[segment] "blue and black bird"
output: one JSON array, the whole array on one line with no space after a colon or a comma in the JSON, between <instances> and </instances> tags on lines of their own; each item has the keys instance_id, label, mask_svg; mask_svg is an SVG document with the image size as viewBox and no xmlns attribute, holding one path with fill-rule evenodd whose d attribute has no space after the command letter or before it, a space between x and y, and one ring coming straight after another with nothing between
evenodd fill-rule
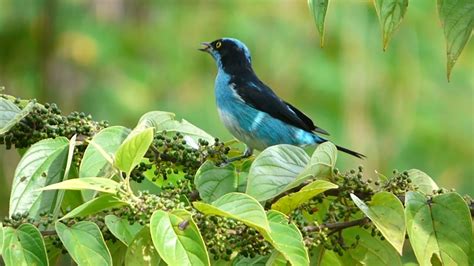
<instances>
[{"instance_id":1,"label":"blue and black bird","mask_svg":"<svg viewBox=\"0 0 474 266\"><path fill-rule=\"evenodd\" d=\"M247 145L247 149L242 157L247 157L251 155L254 149L261 150L273 145L282 144L289 144L301 146L320 144L329 140L318 135L319 134L329 135L325 130L316 126L309 117L292 105L278 97L273 91L258 78L253 69L249 49L241 41L231 38L222 38L209 43L205 42L200 50L207 52L215 59L218 69L215 85L215 92L217 105L220 118L228 130L238 139ZM361 159L365 156L357 152L336 145L337 149Z\"/></svg>"}]
</instances>

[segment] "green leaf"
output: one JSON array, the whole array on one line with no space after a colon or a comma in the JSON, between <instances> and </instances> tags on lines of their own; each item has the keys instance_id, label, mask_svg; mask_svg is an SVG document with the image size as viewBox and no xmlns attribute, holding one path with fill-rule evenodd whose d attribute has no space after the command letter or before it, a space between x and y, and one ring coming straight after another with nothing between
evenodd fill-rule
<instances>
[{"instance_id":1,"label":"green leaf","mask_svg":"<svg viewBox=\"0 0 474 266\"><path fill-rule=\"evenodd\" d=\"M28 211L31 217L38 217L42 211L52 212L54 209L58 191L44 192L38 190L46 186L59 182L63 179L65 172L68 154L68 140L63 137L52 139L45 139L36 143L29 148L20 161L16 169L14 176L10 199L9 217L16 213L23 213Z\"/></svg>"},{"instance_id":2,"label":"green leaf","mask_svg":"<svg viewBox=\"0 0 474 266\"><path fill-rule=\"evenodd\" d=\"M127 219L121 218L114 215L106 215L105 218L105 223L110 232L128 247L130 245L137 234L143 227L139 223L135 223L131 226L130 223Z\"/></svg>"},{"instance_id":3,"label":"green leaf","mask_svg":"<svg viewBox=\"0 0 474 266\"><path fill-rule=\"evenodd\" d=\"M276 211L270 210L267 214L268 219L271 231L269 235L270 235L271 239L267 239L290 263L292 265L309 265L309 260L308 253L304 243L303 238L300 232L294 223L288 221L284 214Z\"/></svg>"},{"instance_id":4,"label":"green leaf","mask_svg":"<svg viewBox=\"0 0 474 266\"><path fill-rule=\"evenodd\" d=\"M62 203L61 208L64 214L65 210L70 210L75 208L79 206L84 203L84 201L80 192L82 192L79 190L66 190L64 194L64 197Z\"/></svg>"},{"instance_id":5,"label":"green leaf","mask_svg":"<svg viewBox=\"0 0 474 266\"><path fill-rule=\"evenodd\" d=\"M385 51L387 47L391 37L396 30L399 26L407 10L408 4L408 0L375 0L374 2L376 11L378 16L383 36L383 50Z\"/></svg>"},{"instance_id":6,"label":"green leaf","mask_svg":"<svg viewBox=\"0 0 474 266\"><path fill-rule=\"evenodd\" d=\"M328 141L318 145L305 169L296 177L296 179L286 186L285 191L298 186L307 180L314 177L321 178L328 178L332 176L332 172L335 166L337 158L337 149L335 145Z\"/></svg>"},{"instance_id":7,"label":"green leaf","mask_svg":"<svg viewBox=\"0 0 474 266\"><path fill-rule=\"evenodd\" d=\"M408 170L408 174L409 178L412 182L412 184L416 186L418 191L428 195L433 194L433 191L439 189L438 185L434 182L432 178L425 173L419 170L415 169L410 169L412 170Z\"/></svg>"},{"instance_id":8,"label":"green leaf","mask_svg":"<svg viewBox=\"0 0 474 266\"><path fill-rule=\"evenodd\" d=\"M55 226L58 236L66 249L75 262L79 265L89 265L93 266L98 265L112 265L112 260L111 255L105 243L99 227L95 223L87 221L81 221L69 227L60 222L56 222Z\"/></svg>"},{"instance_id":9,"label":"green leaf","mask_svg":"<svg viewBox=\"0 0 474 266\"><path fill-rule=\"evenodd\" d=\"M74 209L62 217L60 220L77 217L83 217L97 213L104 210L115 208L122 206L129 204L128 203L119 199L114 195L106 194L86 202Z\"/></svg>"},{"instance_id":10,"label":"green leaf","mask_svg":"<svg viewBox=\"0 0 474 266\"><path fill-rule=\"evenodd\" d=\"M355 248L347 249L348 256L341 257L342 265L389 265L393 266L402 265L400 257L396 250L386 241L381 240L377 237L372 237L370 232L360 227L353 227L343 230L342 236L349 246L354 242L357 235L361 238Z\"/></svg>"},{"instance_id":11,"label":"green leaf","mask_svg":"<svg viewBox=\"0 0 474 266\"><path fill-rule=\"evenodd\" d=\"M75 149L76 145L76 135L73 135L69 141L67 158L66 160L66 164L63 177L62 180L67 180L71 169ZM57 195L56 202L53 212L53 219L57 219L63 203L65 192L66 191L59 191Z\"/></svg>"},{"instance_id":12,"label":"green leaf","mask_svg":"<svg viewBox=\"0 0 474 266\"><path fill-rule=\"evenodd\" d=\"M438 0L438 12L441 22L443 25L446 42L447 52L447 77L449 82L452 68L460 55L463 49L469 40L472 34L474 23L474 2L471 0Z\"/></svg>"},{"instance_id":13,"label":"green leaf","mask_svg":"<svg viewBox=\"0 0 474 266\"><path fill-rule=\"evenodd\" d=\"M265 262L265 266L285 266L287 265L287 261L283 255L283 254L275 250L271 253L271 254L266 263Z\"/></svg>"},{"instance_id":14,"label":"green leaf","mask_svg":"<svg viewBox=\"0 0 474 266\"><path fill-rule=\"evenodd\" d=\"M48 237L50 238L44 238L45 246L47 251L48 261L50 265L60 265L58 262L58 260L60 256L62 253L62 246L60 250L55 244L53 244L56 240L56 238Z\"/></svg>"},{"instance_id":15,"label":"green leaf","mask_svg":"<svg viewBox=\"0 0 474 266\"><path fill-rule=\"evenodd\" d=\"M144 114L139 120L135 129L139 130L143 130L147 128L154 128L158 132L162 130L163 130L162 125L168 122L175 120L175 115L174 113L159 111L152 111Z\"/></svg>"},{"instance_id":16,"label":"green leaf","mask_svg":"<svg viewBox=\"0 0 474 266\"><path fill-rule=\"evenodd\" d=\"M246 194L235 192L226 194L210 204L202 203L204 202L193 202L194 207L202 213L210 215L217 215L232 218L240 221L262 233L263 232L270 232L270 228L264 209L256 199Z\"/></svg>"},{"instance_id":17,"label":"green leaf","mask_svg":"<svg viewBox=\"0 0 474 266\"><path fill-rule=\"evenodd\" d=\"M235 259L231 265L234 266L265 266L270 256L268 255L264 255L266 256L256 256L252 258L248 257L240 256Z\"/></svg>"},{"instance_id":18,"label":"green leaf","mask_svg":"<svg viewBox=\"0 0 474 266\"><path fill-rule=\"evenodd\" d=\"M45 245L41 234L37 228L30 224L23 224L17 229L8 227L4 228L4 238L3 257L6 265L48 265L48 260Z\"/></svg>"},{"instance_id":19,"label":"green leaf","mask_svg":"<svg viewBox=\"0 0 474 266\"><path fill-rule=\"evenodd\" d=\"M0 135L7 133L10 129L18 123L31 112L35 104L33 102L29 102L22 110L18 107L12 102L6 99L0 97Z\"/></svg>"},{"instance_id":20,"label":"green leaf","mask_svg":"<svg viewBox=\"0 0 474 266\"><path fill-rule=\"evenodd\" d=\"M150 221L151 236L155 247L163 260L169 265L210 265L210 262L207 250L199 230L194 222L190 213L184 210L175 210L169 213L161 210L157 210L153 214Z\"/></svg>"},{"instance_id":21,"label":"green leaf","mask_svg":"<svg viewBox=\"0 0 474 266\"><path fill-rule=\"evenodd\" d=\"M120 170L124 172L129 176L131 171L138 165L143 158L147 151L153 140L153 128L148 128L128 139L123 143L121 144L116 153L115 158L115 164Z\"/></svg>"},{"instance_id":22,"label":"green leaf","mask_svg":"<svg viewBox=\"0 0 474 266\"><path fill-rule=\"evenodd\" d=\"M194 182L201 198L206 202L211 202L224 195L231 192L236 192L238 188L235 184L235 181L237 177L235 166L233 164L229 164L223 167L217 167L213 162L207 161L197 170L195 177Z\"/></svg>"},{"instance_id":23,"label":"green leaf","mask_svg":"<svg viewBox=\"0 0 474 266\"><path fill-rule=\"evenodd\" d=\"M214 142L214 138L206 132L185 120L177 121L175 118L175 114L167 112L157 111L153 111L145 114L141 117L136 128L145 128L152 127L156 129L156 132L160 132L165 131L172 134L178 132L193 139L196 143L199 139L207 140L210 144Z\"/></svg>"},{"instance_id":24,"label":"green leaf","mask_svg":"<svg viewBox=\"0 0 474 266\"><path fill-rule=\"evenodd\" d=\"M317 180L305 186L299 191L285 196L281 198L276 202L272 205L272 209L279 211L285 214L289 214L290 212L317 195L324 192L328 190L337 188L338 186L330 182L323 180Z\"/></svg>"},{"instance_id":25,"label":"green leaf","mask_svg":"<svg viewBox=\"0 0 474 266\"><path fill-rule=\"evenodd\" d=\"M120 126L112 126L102 130L93 137L86 149L82 158L79 171L79 178L90 177L110 177L115 174L113 166L108 159L104 157L105 153L110 159L130 133L130 129ZM86 201L92 199L95 193L91 191L83 191L82 193L83 197Z\"/></svg>"},{"instance_id":26,"label":"green leaf","mask_svg":"<svg viewBox=\"0 0 474 266\"><path fill-rule=\"evenodd\" d=\"M86 178L78 178L66 180L62 182L50 185L38 190L56 190L60 189L71 190L80 190L87 189L112 194L116 194L119 189L120 184L110 179L105 178L93 177Z\"/></svg>"},{"instance_id":27,"label":"green leaf","mask_svg":"<svg viewBox=\"0 0 474 266\"><path fill-rule=\"evenodd\" d=\"M367 205L354 194L350 195L353 201L358 207L375 225L386 239L401 255L405 238L406 228L404 216L404 209L402 204L398 198L392 193L382 191L377 193L372 197L371 202Z\"/></svg>"},{"instance_id":28,"label":"green leaf","mask_svg":"<svg viewBox=\"0 0 474 266\"><path fill-rule=\"evenodd\" d=\"M114 266L123 266L125 262L125 258L127 249L128 249L126 245L125 245L120 241L106 241L107 248L111 254L112 260Z\"/></svg>"},{"instance_id":29,"label":"green leaf","mask_svg":"<svg viewBox=\"0 0 474 266\"><path fill-rule=\"evenodd\" d=\"M444 265L472 265L474 261L469 257L473 243L472 223L469 209L463 198L456 193L448 193L435 196L430 200L424 195L418 192L408 192L406 195L405 204L406 208L405 213L407 229L411 245L418 261L422 265L429 265L433 256L437 256L440 261Z\"/></svg>"},{"instance_id":30,"label":"green leaf","mask_svg":"<svg viewBox=\"0 0 474 266\"><path fill-rule=\"evenodd\" d=\"M323 245L319 245L314 248L311 252L310 262L310 266L334 266L355 265L359 265L358 261L355 260L346 252L341 256L337 253L331 250L326 250Z\"/></svg>"},{"instance_id":31,"label":"green leaf","mask_svg":"<svg viewBox=\"0 0 474 266\"><path fill-rule=\"evenodd\" d=\"M309 157L304 150L298 147L291 145L282 144L269 147L258 155L251 166L248 177L246 193L253 197L259 201L264 201L272 198L285 191L288 185L293 182L300 172L302 172L309 160Z\"/></svg>"},{"instance_id":32,"label":"green leaf","mask_svg":"<svg viewBox=\"0 0 474 266\"><path fill-rule=\"evenodd\" d=\"M308 5L311 12L314 18L315 23L320 36L320 46L323 47L324 45L324 26L326 14L328 8L329 0L308 0Z\"/></svg>"},{"instance_id":33,"label":"green leaf","mask_svg":"<svg viewBox=\"0 0 474 266\"><path fill-rule=\"evenodd\" d=\"M161 265L162 261L152 241L150 233L150 229L147 225L138 232L131 242L127 250L125 258L125 265L134 266L152 266Z\"/></svg>"}]
</instances>

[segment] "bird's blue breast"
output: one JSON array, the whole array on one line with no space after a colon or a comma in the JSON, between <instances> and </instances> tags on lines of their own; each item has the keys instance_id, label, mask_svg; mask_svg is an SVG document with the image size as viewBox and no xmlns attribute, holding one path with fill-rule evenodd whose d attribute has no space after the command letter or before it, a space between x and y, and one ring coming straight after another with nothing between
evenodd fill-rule
<instances>
[{"instance_id":1,"label":"bird's blue breast","mask_svg":"<svg viewBox=\"0 0 474 266\"><path fill-rule=\"evenodd\" d=\"M237 93L234 89L238 84L231 83L231 77L223 71L219 70L215 83L215 89L216 101L220 117L227 129L238 139L246 144L251 148L262 150L269 146L280 144L290 144L299 146L319 143L323 141L320 137L310 132L297 128L254 108L246 103Z\"/></svg>"}]
</instances>

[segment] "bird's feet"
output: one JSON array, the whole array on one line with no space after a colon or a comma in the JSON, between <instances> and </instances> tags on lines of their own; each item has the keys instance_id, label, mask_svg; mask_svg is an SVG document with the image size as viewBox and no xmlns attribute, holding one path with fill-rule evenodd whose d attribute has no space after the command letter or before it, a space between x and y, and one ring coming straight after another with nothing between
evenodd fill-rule
<instances>
[{"instance_id":1,"label":"bird's feet","mask_svg":"<svg viewBox=\"0 0 474 266\"><path fill-rule=\"evenodd\" d=\"M219 165L220 166L225 166L233 162L241 160L249 157L252 156L253 152L253 149L252 149L248 147L247 146L244 152L241 156L238 156L228 159Z\"/></svg>"}]
</instances>

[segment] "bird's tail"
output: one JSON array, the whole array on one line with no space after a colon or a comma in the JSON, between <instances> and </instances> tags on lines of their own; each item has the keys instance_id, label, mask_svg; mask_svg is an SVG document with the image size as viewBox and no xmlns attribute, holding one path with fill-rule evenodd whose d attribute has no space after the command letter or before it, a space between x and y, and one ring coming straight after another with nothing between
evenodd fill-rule
<instances>
[{"instance_id":1,"label":"bird's tail","mask_svg":"<svg viewBox=\"0 0 474 266\"><path fill-rule=\"evenodd\" d=\"M366 156L362 154L346 148L336 145L335 145L338 150L348 154L356 157L362 159L366 158ZM317 137L315 139L318 144L328 141L328 140L317 135L313 135Z\"/></svg>"},{"instance_id":2,"label":"bird's tail","mask_svg":"<svg viewBox=\"0 0 474 266\"><path fill-rule=\"evenodd\" d=\"M366 156L362 154L346 148L336 145L335 145L338 150L346 153L359 158L362 159L366 158Z\"/></svg>"}]
</instances>

